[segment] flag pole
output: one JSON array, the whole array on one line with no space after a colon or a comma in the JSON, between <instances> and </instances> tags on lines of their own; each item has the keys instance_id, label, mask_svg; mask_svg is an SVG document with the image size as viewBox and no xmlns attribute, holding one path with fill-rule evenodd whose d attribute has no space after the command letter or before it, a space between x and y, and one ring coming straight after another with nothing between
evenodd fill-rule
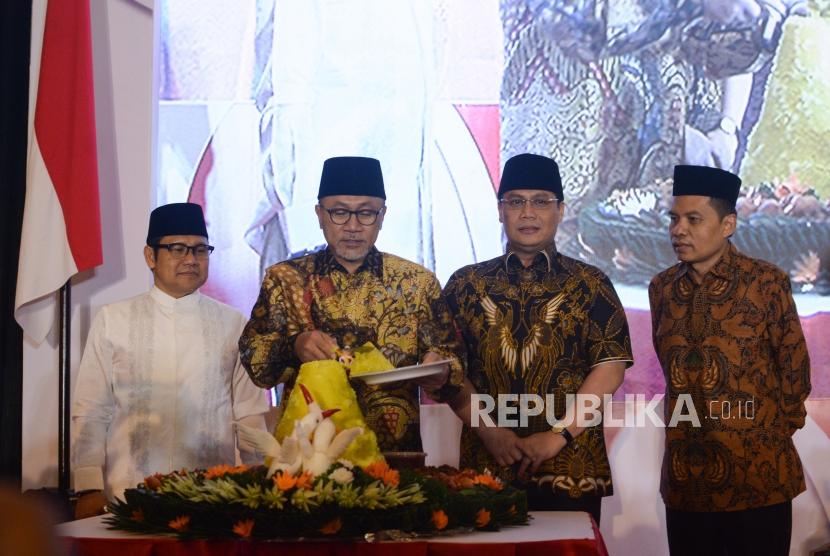
<instances>
[{"instance_id":1,"label":"flag pole","mask_svg":"<svg viewBox=\"0 0 830 556\"><path fill-rule=\"evenodd\" d=\"M69 280L60 288L60 317L59 362L58 441L58 487L60 492L64 494L69 493L70 483L70 400L71 395L70 380L71 375L70 362L71 320L71 285Z\"/></svg>"}]
</instances>

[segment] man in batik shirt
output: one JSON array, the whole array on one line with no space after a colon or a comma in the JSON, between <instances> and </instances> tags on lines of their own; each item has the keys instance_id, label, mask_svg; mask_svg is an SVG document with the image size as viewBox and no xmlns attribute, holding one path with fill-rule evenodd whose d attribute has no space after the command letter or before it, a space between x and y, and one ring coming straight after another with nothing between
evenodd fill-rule
<instances>
[{"instance_id":1,"label":"man in batik shirt","mask_svg":"<svg viewBox=\"0 0 830 556\"><path fill-rule=\"evenodd\" d=\"M268 389L281 382L291 389L301 363L334 358L338 348L356 348L370 341L397 367L448 359L453 360L442 374L409 381L368 387L359 380L352 381L368 424L376 433L381 451L421 451L418 386L422 387L435 399L442 400L457 393L463 377L453 325L434 274L421 266L390 254L379 252L374 246L385 215L385 194L380 164L376 159L359 157L337 157L326 160L322 172L316 214L328 245L323 251L274 265L267 270L258 300L239 342L241 359L255 384Z\"/></svg>"},{"instance_id":2,"label":"man in batik shirt","mask_svg":"<svg viewBox=\"0 0 830 556\"><path fill-rule=\"evenodd\" d=\"M695 410L697 421L681 421L667 428L661 485L666 511L669 546L672 555L727 554L788 555L792 522L792 499L805 489L804 474L791 435L804 425L806 414L804 402L810 392L810 361L787 274L772 264L743 255L728 241L737 226L735 207L741 180L727 171L696 166L675 166L672 202L669 232L679 263L656 276L649 286L654 345L667 381L666 416L671 416L680 402Z\"/></svg>"},{"instance_id":3,"label":"man in batik shirt","mask_svg":"<svg viewBox=\"0 0 830 556\"><path fill-rule=\"evenodd\" d=\"M461 465L483 466L498 469L503 476L527 478L529 508L537 510L586 510L599 522L602 497L612 494L611 476L601 424L583 428L578 420L565 419L566 395L579 393L600 396L613 393L622 382L625 368L633 362L627 323L622 306L609 279L596 268L563 255L556 250L555 235L565 209L558 165L547 157L521 153L506 162L499 190L499 215L509 242L506 255L462 268L453 274L443 291L467 347L469 381L451 405L466 423L462 436ZM545 412L528 418L527 426L511 428L470 426L470 395L475 391L495 397L505 394L553 395L556 423L549 423Z\"/></svg>"}]
</instances>

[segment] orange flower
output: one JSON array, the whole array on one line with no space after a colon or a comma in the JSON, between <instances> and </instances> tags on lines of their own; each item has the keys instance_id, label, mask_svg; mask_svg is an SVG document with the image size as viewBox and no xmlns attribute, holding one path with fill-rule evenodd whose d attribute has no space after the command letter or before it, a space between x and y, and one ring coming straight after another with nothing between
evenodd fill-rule
<instances>
[{"instance_id":1,"label":"orange flower","mask_svg":"<svg viewBox=\"0 0 830 556\"><path fill-rule=\"evenodd\" d=\"M223 476L228 473L232 472L234 468L230 466L225 464L214 466L207 469L204 473L204 479L210 479L219 478Z\"/></svg>"},{"instance_id":2,"label":"orange flower","mask_svg":"<svg viewBox=\"0 0 830 556\"><path fill-rule=\"evenodd\" d=\"M144 479L144 484L151 490L155 491L159 489L162 483L163 475L159 473L155 474Z\"/></svg>"},{"instance_id":3,"label":"orange flower","mask_svg":"<svg viewBox=\"0 0 830 556\"><path fill-rule=\"evenodd\" d=\"M399 486L400 476L398 471L393 469L389 469L383 474L382 481L388 486Z\"/></svg>"},{"instance_id":4,"label":"orange flower","mask_svg":"<svg viewBox=\"0 0 830 556\"><path fill-rule=\"evenodd\" d=\"M489 473L476 475L472 483L483 486L488 487L493 490L499 491L503 489L504 487L500 480L499 480Z\"/></svg>"},{"instance_id":5,"label":"orange flower","mask_svg":"<svg viewBox=\"0 0 830 556\"><path fill-rule=\"evenodd\" d=\"M446 513L442 510L436 510L432 512L432 522L438 531L442 530L447 527L448 521L448 517Z\"/></svg>"},{"instance_id":6,"label":"orange flower","mask_svg":"<svg viewBox=\"0 0 830 556\"><path fill-rule=\"evenodd\" d=\"M232 530L238 535L243 538L250 538L254 525L254 520L249 518L243 521L240 521L235 524Z\"/></svg>"},{"instance_id":7,"label":"orange flower","mask_svg":"<svg viewBox=\"0 0 830 556\"><path fill-rule=\"evenodd\" d=\"M517 512L515 504L514 504L508 509L508 513L511 517L512 516L516 515Z\"/></svg>"},{"instance_id":8,"label":"orange flower","mask_svg":"<svg viewBox=\"0 0 830 556\"><path fill-rule=\"evenodd\" d=\"M139 509L133 511L131 515L131 519L134 521L139 522L143 522L144 518L143 509L139 508Z\"/></svg>"},{"instance_id":9,"label":"orange flower","mask_svg":"<svg viewBox=\"0 0 830 556\"><path fill-rule=\"evenodd\" d=\"M272 476L272 480L277 486L280 490L285 491L290 489L294 487L297 483L297 478L291 474L286 472L281 472Z\"/></svg>"},{"instance_id":10,"label":"orange flower","mask_svg":"<svg viewBox=\"0 0 830 556\"><path fill-rule=\"evenodd\" d=\"M471 488L475 485L474 478L466 477L460 477L455 482L456 484L456 488L461 489L467 489Z\"/></svg>"},{"instance_id":11,"label":"orange flower","mask_svg":"<svg viewBox=\"0 0 830 556\"><path fill-rule=\"evenodd\" d=\"M319 529L322 534L329 535L333 535L340 531L342 527L342 520L338 517L327 523Z\"/></svg>"},{"instance_id":12,"label":"orange flower","mask_svg":"<svg viewBox=\"0 0 830 556\"><path fill-rule=\"evenodd\" d=\"M481 528L485 527L491 520L491 513L487 510L482 508L477 511L476 517L476 522L475 520L476 527Z\"/></svg>"},{"instance_id":13,"label":"orange flower","mask_svg":"<svg viewBox=\"0 0 830 556\"><path fill-rule=\"evenodd\" d=\"M179 532L183 532L189 527L190 517L182 515L173 520L168 523L169 527Z\"/></svg>"},{"instance_id":14,"label":"orange flower","mask_svg":"<svg viewBox=\"0 0 830 556\"><path fill-rule=\"evenodd\" d=\"M313 477L310 472L304 472L296 478L296 488L301 489L305 489L307 490L312 488Z\"/></svg>"},{"instance_id":15,"label":"orange flower","mask_svg":"<svg viewBox=\"0 0 830 556\"><path fill-rule=\"evenodd\" d=\"M385 485L398 486L400 478L398 471L390 468L386 462L382 460L379 460L372 463L364 469L367 474L376 479L381 480Z\"/></svg>"},{"instance_id":16,"label":"orange flower","mask_svg":"<svg viewBox=\"0 0 830 556\"><path fill-rule=\"evenodd\" d=\"M382 479L384 474L389 470L388 464L383 460L377 460L363 469L367 474L376 479Z\"/></svg>"}]
</instances>

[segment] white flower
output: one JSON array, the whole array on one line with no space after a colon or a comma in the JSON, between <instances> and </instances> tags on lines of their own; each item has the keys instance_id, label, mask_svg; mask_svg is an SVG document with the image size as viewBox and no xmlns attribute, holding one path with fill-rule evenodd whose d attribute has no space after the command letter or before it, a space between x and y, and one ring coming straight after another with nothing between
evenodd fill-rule
<instances>
[{"instance_id":1,"label":"white flower","mask_svg":"<svg viewBox=\"0 0 830 556\"><path fill-rule=\"evenodd\" d=\"M352 482L354 477L353 473L348 469L344 467L340 467L334 471L330 474L330 478L340 484L347 484Z\"/></svg>"},{"instance_id":2,"label":"white flower","mask_svg":"<svg viewBox=\"0 0 830 556\"><path fill-rule=\"evenodd\" d=\"M350 460L344 459L338 459L337 462L338 463L345 467L349 469L352 469L354 465Z\"/></svg>"}]
</instances>

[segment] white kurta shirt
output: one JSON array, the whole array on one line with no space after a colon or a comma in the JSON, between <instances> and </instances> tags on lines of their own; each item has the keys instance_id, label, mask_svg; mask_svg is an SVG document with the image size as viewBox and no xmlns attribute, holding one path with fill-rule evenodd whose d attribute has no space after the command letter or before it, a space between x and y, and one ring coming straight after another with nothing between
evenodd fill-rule
<instances>
[{"instance_id":1,"label":"white kurta shirt","mask_svg":"<svg viewBox=\"0 0 830 556\"><path fill-rule=\"evenodd\" d=\"M263 414L268 409L267 392L254 385L239 362L237 342L246 320L239 312L197 292L176 300L155 287L148 293L103 307L93 321L79 370L72 415L75 490L104 489L108 498L123 496L124 489L134 487L147 476L157 472L165 473L182 468L199 468L235 462L235 440L232 421Z\"/></svg>"}]
</instances>

